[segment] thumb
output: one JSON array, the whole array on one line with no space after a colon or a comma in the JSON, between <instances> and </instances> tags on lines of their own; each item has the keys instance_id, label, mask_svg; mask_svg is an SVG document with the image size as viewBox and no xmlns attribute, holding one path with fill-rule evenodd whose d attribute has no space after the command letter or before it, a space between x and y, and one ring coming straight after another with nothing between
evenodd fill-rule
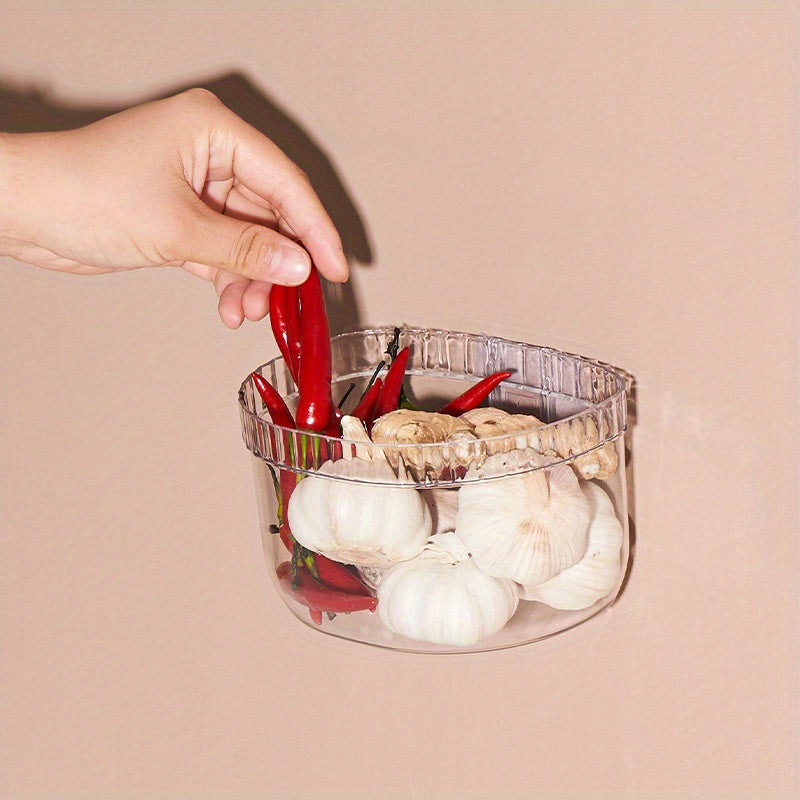
<instances>
[{"instance_id":1,"label":"thumb","mask_svg":"<svg viewBox=\"0 0 800 800\"><path fill-rule=\"evenodd\" d=\"M201 203L196 223L184 238L183 247L187 252L185 260L204 264L253 279L286 285L299 285L308 277L311 266L310 257L300 245L272 229L254 222L240 220L217 212Z\"/></svg>"}]
</instances>

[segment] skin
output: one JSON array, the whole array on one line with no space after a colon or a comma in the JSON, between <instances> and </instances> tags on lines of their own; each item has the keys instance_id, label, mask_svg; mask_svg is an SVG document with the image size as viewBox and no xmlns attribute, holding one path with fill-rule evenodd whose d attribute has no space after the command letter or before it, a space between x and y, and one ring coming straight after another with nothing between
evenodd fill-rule
<instances>
[{"instance_id":1,"label":"skin","mask_svg":"<svg viewBox=\"0 0 800 800\"><path fill-rule=\"evenodd\" d=\"M348 278L348 267L337 231L306 176L274 143L246 123L204 89L193 89L170 98L140 105L74 131L30 134L0 134L0 254L43 268L88 275L149 267L178 267L213 283L219 298L219 316L228 327L237 328L245 319L258 321L268 314L268 297L271 284L298 285L308 276L311 258L325 279L340 282Z\"/></svg>"}]
</instances>

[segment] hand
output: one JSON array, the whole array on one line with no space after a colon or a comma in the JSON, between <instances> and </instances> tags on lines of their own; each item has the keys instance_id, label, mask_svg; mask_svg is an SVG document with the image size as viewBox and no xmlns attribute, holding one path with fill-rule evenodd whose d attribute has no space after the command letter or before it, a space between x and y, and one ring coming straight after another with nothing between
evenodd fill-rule
<instances>
[{"instance_id":1,"label":"hand","mask_svg":"<svg viewBox=\"0 0 800 800\"><path fill-rule=\"evenodd\" d=\"M338 233L304 173L273 143L230 111L210 91L193 89L170 98L137 106L78 130L37 134L0 134L0 254L42 267L85 275L150 266L176 266L213 283L219 296L219 317L233 329L245 319L258 320L267 315L270 284L301 284L310 270L309 254L323 276L332 281L346 281L348 268Z\"/></svg>"}]
</instances>

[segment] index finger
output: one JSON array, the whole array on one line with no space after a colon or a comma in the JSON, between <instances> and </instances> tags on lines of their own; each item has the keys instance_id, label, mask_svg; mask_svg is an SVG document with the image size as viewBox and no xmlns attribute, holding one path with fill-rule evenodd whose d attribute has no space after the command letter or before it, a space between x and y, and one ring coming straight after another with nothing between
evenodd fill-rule
<instances>
[{"instance_id":1,"label":"index finger","mask_svg":"<svg viewBox=\"0 0 800 800\"><path fill-rule=\"evenodd\" d=\"M308 177L279 147L253 127L236 116L232 139L232 165L234 176L252 192L267 201L280 217L285 227L305 247L321 274L331 281L346 281L349 272L340 237L331 219L313 188Z\"/></svg>"}]
</instances>

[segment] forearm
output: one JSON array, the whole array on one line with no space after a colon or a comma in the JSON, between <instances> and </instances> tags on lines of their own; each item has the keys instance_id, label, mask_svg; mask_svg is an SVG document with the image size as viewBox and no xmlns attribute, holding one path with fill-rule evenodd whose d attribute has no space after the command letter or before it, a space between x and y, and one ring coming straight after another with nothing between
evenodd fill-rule
<instances>
[{"instance_id":1,"label":"forearm","mask_svg":"<svg viewBox=\"0 0 800 800\"><path fill-rule=\"evenodd\" d=\"M103 227L98 221L104 213L103 201L108 207L113 199L109 196L99 199L80 177L87 159L80 146L82 132L77 131L16 134L0 132L0 256L9 256L23 262L50 269L86 274L108 271L101 266L85 264L79 249L87 242L94 243Z\"/></svg>"}]
</instances>

